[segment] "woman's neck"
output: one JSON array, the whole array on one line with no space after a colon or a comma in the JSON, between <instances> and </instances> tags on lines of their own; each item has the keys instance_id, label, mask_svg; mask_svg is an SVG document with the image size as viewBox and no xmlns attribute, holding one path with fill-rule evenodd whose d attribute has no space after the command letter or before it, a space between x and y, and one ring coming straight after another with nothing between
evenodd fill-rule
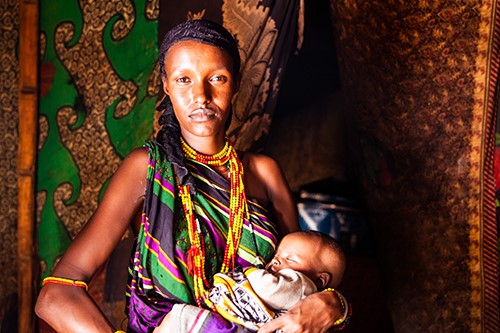
<instances>
[{"instance_id":1,"label":"woman's neck","mask_svg":"<svg viewBox=\"0 0 500 333\"><path fill-rule=\"evenodd\" d=\"M183 133L182 136L186 143L192 148L198 152L205 155L213 155L219 152L223 149L225 142L225 136L220 136L200 137L187 134Z\"/></svg>"}]
</instances>

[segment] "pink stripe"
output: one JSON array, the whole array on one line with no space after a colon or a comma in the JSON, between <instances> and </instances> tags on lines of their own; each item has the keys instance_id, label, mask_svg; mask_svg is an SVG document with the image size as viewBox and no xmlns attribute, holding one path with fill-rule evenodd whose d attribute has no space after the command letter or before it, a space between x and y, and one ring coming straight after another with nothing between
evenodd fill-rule
<instances>
[{"instance_id":1,"label":"pink stripe","mask_svg":"<svg viewBox=\"0 0 500 333\"><path fill-rule=\"evenodd\" d=\"M192 333L198 322L200 318L204 312L203 310L200 310L197 316L196 317L194 322L191 328L188 333Z\"/></svg>"}]
</instances>

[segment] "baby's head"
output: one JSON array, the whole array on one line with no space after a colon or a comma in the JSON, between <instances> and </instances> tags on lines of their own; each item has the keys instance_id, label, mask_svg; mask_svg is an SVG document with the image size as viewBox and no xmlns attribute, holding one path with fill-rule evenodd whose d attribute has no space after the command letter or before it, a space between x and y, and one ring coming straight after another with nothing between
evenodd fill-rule
<instances>
[{"instance_id":1,"label":"baby's head","mask_svg":"<svg viewBox=\"0 0 500 333\"><path fill-rule=\"evenodd\" d=\"M339 244L333 238L326 234L315 231L300 231L288 234L281 240L273 258L265 268L272 272L276 272L285 268L289 268L300 272L304 274L314 282L319 290L326 288L337 288L341 281L345 270L345 256Z\"/></svg>"}]
</instances>

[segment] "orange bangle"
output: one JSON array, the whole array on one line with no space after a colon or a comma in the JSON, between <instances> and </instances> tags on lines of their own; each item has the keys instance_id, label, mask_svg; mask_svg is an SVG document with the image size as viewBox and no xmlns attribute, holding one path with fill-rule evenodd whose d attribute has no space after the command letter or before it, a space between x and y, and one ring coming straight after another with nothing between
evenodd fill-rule
<instances>
[{"instance_id":1,"label":"orange bangle","mask_svg":"<svg viewBox=\"0 0 500 333\"><path fill-rule=\"evenodd\" d=\"M78 287L83 288L87 291L88 291L88 286L86 282L78 280L73 280L65 278L55 277L50 276L43 279L42 286L44 286L49 283L59 284Z\"/></svg>"}]
</instances>

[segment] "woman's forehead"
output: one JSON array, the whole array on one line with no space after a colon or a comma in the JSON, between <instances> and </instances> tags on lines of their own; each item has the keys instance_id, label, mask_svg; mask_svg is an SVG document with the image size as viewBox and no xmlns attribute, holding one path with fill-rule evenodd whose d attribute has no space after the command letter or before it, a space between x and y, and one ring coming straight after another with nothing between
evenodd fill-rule
<instances>
[{"instance_id":1,"label":"woman's forehead","mask_svg":"<svg viewBox=\"0 0 500 333\"><path fill-rule=\"evenodd\" d=\"M184 40L176 43L169 49L165 55L165 64L170 63L173 58L177 61L180 59L192 59L199 58L206 62L210 61L215 62L219 62L224 65L231 67L233 66L233 61L230 55L225 50L218 47L191 40Z\"/></svg>"},{"instance_id":2,"label":"woman's forehead","mask_svg":"<svg viewBox=\"0 0 500 333\"><path fill-rule=\"evenodd\" d=\"M197 51L202 50L211 50L215 52L223 53L229 57L230 57L229 53L225 50L222 48L209 44L204 43L202 42L191 40L181 40L172 45L168 50L166 54L166 56L174 51L183 50L193 50Z\"/></svg>"}]
</instances>

